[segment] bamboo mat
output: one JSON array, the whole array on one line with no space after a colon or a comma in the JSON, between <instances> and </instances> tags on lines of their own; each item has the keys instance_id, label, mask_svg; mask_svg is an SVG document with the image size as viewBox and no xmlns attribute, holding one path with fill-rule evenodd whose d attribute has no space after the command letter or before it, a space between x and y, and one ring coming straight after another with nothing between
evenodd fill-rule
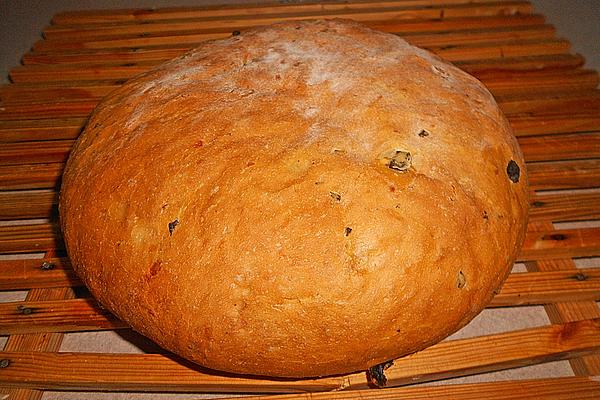
<instances>
[{"instance_id":1,"label":"bamboo mat","mask_svg":"<svg viewBox=\"0 0 600 400\"><path fill-rule=\"evenodd\" d=\"M97 398L130 398L129 392L202 393L280 393L259 398L321 399L362 398L434 399L527 398L573 399L600 398L600 262L600 95L597 72L583 69L583 58L570 52L569 42L556 37L554 29L524 1L459 0L376 0L344 2L271 4L175 9L66 12L56 15L44 35L23 58L23 65L11 70L11 84L0 87L0 291L0 334L8 337L0 358L0 391L14 399L67 398L65 391L109 391ZM73 143L98 100L131 77L180 54L204 40L231 36L232 32L277 21L320 17L352 18L377 29L399 34L412 44L429 49L480 79L491 91L511 123L526 158L531 187L531 215L526 240L518 258L519 265L485 312L451 339L398 361L387 372L389 389L369 389L363 373L312 380L262 380L213 374L168 354L140 338L91 299L71 270L57 225L56 202L62 168ZM457 384L449 378L474 375L493 371L495 382L478 382L477 378ZM542 373L534 379L516 380L532 376L518 372L524 365ZM87 334L84 347L72 345ZM189 398L189 393L164 398ZM435 386L414 384L435 381ZM545 315L534 314L543 307ZM109 338L119 343L108 346Z\"/></svg>"}]
</instances>

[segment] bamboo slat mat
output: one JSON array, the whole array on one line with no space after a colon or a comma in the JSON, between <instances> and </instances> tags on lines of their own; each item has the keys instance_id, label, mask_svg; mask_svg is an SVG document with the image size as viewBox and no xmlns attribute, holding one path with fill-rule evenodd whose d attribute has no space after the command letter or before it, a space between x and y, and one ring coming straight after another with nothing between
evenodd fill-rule
<instances>
[{"instance_id":1,"label":"bamboo slat mat","mask_svg":"<svg viewBox=\"0 0 600 400\"><path fill-rule=\"evenodd\" d=\"M157 392L182 393L231 393L264 394L259 399L348 399L352 398L437 399L523 398L580 399L600 398L600 261L600 106L599 73L583 68L583 58L570 52L570 42L556 37L554 29L524 1L458 0L369 0L344 2L258 4L190 8L113 10L66 12L56 15L40 39L23 58L23 64L11 70L11 84L0 87L0 289L5 298L15 291L26 291L25 299L0 302L0 335L8 337L0 358L0 391L13 399L38 399L55 391ZM232 32L285 19L348 17L378 29L394 33L437 54L477 77L490 89L512 125L525 156L531 184L531 216L525 243L518 257L521 269L516 269L488 307L489 312L509 311L518 317L531 305L544 306L548 324L454 338L397 361L386 373L389 389L370 389L363 373L309 380L271 380L211 373L147 344L138 354L107 351L60 351L62 342L69 333L115 331L126 338L136 336L91 298L71 269L57 224L57 197L62 169L72 145L99 99L131 77L183 53L204 40L228 37ZM568 359L573 376L451 384L450 378L549 363ZM436 386L414 384L436 381Z\"/></svg>"}]
</instances>

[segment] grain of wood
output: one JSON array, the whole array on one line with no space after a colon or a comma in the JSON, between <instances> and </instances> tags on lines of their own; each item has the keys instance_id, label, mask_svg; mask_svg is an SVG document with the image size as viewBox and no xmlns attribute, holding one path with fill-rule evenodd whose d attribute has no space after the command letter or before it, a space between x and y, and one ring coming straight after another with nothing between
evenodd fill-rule
<instances>
[{"instance_id":1,"label":"grain of wood","mask_svg":"<svg viewBox=\"0 0 600 400\"><path fill-rule=\"evenodd\" d=\"M546 136L520 137L518 141L525 158L527 162L540 161L549 161L570 160L590 158L600 158L600 132L591 132L589 133L556 135Z\"/></svg>"},{"instance_id":2,"label":"grain of wood","mask_svg":"<svg viewBox=\"0 0 600 400\"><path fill-rule=\"evenodd\" d=\"M539 117L521 116L516 116L511 119L511 125L516 135L519 136L545 135L552 134L584 132L600 131L600 115L595 114L584 116L563 116L565 115L553 116L554 115Z\"/></svg>"},{"instance_id":3,"label":"grain of wood","mask_svg":"<svg viewBox=\"0 0 600 400\"><path fill-rule=\"evenodd\" d=\"M517 258L520 261L544 260L577 257L591 257L600 255L600 228L580 228L582 229L565 230L528 231L521 251Z\"/></svg>"},{"instance_id":4,"label":"grain of wood","mask_svg":"<svg viewBox=\"0 0 600 400\"><path fill-rule=\"evenodd\" d=\"M531 163L527 165L527 172L531 188L535 190L579 189L586 188L592 188L600 186L600 159L593 159L589 160L580 160L553 162L547 162Z\"/></svg>"},{"instance_id":5,"label":"grain of wood","mask_svg":"<svg viewBox=\"0 0 600 400\"><path fill-rule=\"evenodd\" d=\"M34 301L20 302L0 303L0 334L6 335L56 332L74 332L125 328L129 326L119 320L108 311L99 306L92 298L68 300L32 302Z\"/></svg>"},{"instance_id":6,"label":"grain of wood","mask_svg":"<svg viewBox=\"0 0 600 400\"><path fill-rule=\"evenodd\" d=\"M514 273L510 275L500 291L494 298L489 306L492 307L554 303L566 301L572 301L599 300L600 288L600 268L581 271L560 271L544 272Z\"/></svg>"},{"instance_id":7,"label":"grain of wood","mask_svg":"<svg viewBox=\"0 0 600 400\"><path fill-rule=\"evenodd\" d=\"M133 390L183 392L188 391L263 392L278 392L282 393L347 389L363 389L368 387L365 375L360 373L339 377L310 380L268 380L210 374L201 368L168 355L154 354L111 354L71 353L0 352L0 359L7 359L10 363L8 367L0 369L0 381L3 386L41 389L74 390ZM596 319L535 328L439 343L420 352L396 360L386 373L390 387L491 371L571 358L600 351L600 320Z\"/></svg>"},{"instance_id":8,"label":"grain of wood","mask_svg":"<svg viewBox=\"0 0 600 400\"><path fill-rule=\"evenodd\" d=\"M568 110L574 113L600 114L600 90L595 89L587 91L558 91L541 97L537 92L532 96L528 94L513 96L496 96L496 100L505 114L513 116L524 115L562 115Z\"/></svg>"},{"instance_id":9,"label":"grain of wood","mask_svg":"<svg viewBox=\"0 0 600 400\"><path fill-rule=\"evenodd\" d=\"M3 121L18 120L23 120L51 118L69 118L88 117L99 101L80 102L52 102L44 104L28 104L24 103L10 104L5 104L0 112L0 117Z\"/></svg>"},{"instance_id":10,"label":"grain of wood","mask_svg":"<svg viewBox=\"0 0 600 400\"><path fill-rule=\"evenodd\" d=\"M53 163L51 164L37 164L0 166L0 190L42 189L54 189L58 188L64 164L60 163Z\"/></svg>"},{"instance_id":11,"label":"grain of wood","mask_svg":"<svg viewBox=\"0 0 600 400\"><path fill-rule=\"evenodd\" d=\"M45 218L56 219L58 213L57 208L58 194L53 191L29 191L5 192L0 192L0 220L11 220L28 219Z\"/></svg>"},{"instance_id":12,"label":"grain of wood","mask_svg":"<svg viewBox=\"0 0 600 400\"><path fill-rule=\"evenodd\" d=\"M6 105L19 105L42 104L50 106L55 104L70 103L84 103L89 102L96 105L98 101L116 88L110 85L98 86L91 86L89 85L77 87L67 85L50 85L48 81L37 84L13 84L0 87L0 101ZM151 66L145 66L141 69L146 70ZM125 69L132 68L129 66L121 66ZM152 63L151 67L157 64Z\"/></svg>"},{"instance_id":13,"label":"grain of wood","mask_svg":"<svg viewBox=\"0 0 600 400\"><path fill-rule=\"evenodd\" d=\"M53 224L37 224L31 225L0 226L0 254L21 253L30 253L44 251L52 251L58 249L64 249L64 245L57 226Z\"/></svg>"},{"instance_id":14,"label":"grain of wood","mask_svg":"<svg viewBox=\"0 0 600 400\"><path fill-rule=\"evenodd\" d=\"M565 193L546 195L535 195L530 202L529 221L531 225L538 222L548 221L557 222L592 220L600 219L600 193L596 192L590 193Z\"/></svg>"},{"instance_id":15,"label":"grain of wood","mask_svg":"<svg viewBox=\"0 0 600 400\"><path fill-rule=\"evenodd\" d=\"M0 143L20 142L42 140L65 139L74 139L78 137L81 130L86 121L86 118L79 118L75 119L47 119L12 121L6 121L0 120Z\"/></svg>"},{"instance_id":16,"label":"grain of wood","mask_svg":"<svg viewBox=\"0 0 600 400\"><path fill-rule=\"evenodd\" d=\"M69 154L73 145L73 141L68 140L66 141L45 141L4 143L0 149L0 166L12 165L35 164L58 163L62 163L66 162Z\"/></svg>"}]
</instances>

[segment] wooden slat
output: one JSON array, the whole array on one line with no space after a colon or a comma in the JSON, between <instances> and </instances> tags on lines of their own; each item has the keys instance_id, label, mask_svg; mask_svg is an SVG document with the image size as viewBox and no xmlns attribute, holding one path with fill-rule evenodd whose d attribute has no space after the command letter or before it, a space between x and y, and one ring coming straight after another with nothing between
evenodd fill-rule
<instances>
[{"instance_id":1,"label":"wooden slat","mask_svg":"<svg viewBox=\"0 0 600 400\"><path fill-rule=\"evenodd\" d=\"M600 186L600 159L594 159L592 160L581 160L558 162L548 162L532 163L527 165L527 171L531 188L535 190L577 189L580 188L591 188Z\"/></svg>"},{"instance_id":2,"label":"wooden slat","mask_svg":"<svg viewBox=\"0 0 600 400\"><path fill-rule=\"evenodd\" d=\"M567 160L590 158L600 158L600 132L594 132L582 134L572 134L545 136L519 137L518 141L527 162L538 161Z\"/></svg>"},{"instance_id":3,"label":"wooden slat","mask_svg":"<svg viewBox=\"0 0 600 400\"><path fill-rule=\"evenodd\" d=\"M588 91L559 91L541 96L537 92L533 95L529 94L525 94L516 96L496 96L496 100L504 113L512 116L543 115L562 115L567 110L577 113L595 113L600 114L600 90L595 89Z\"/></svg>"},{"instance_id":4,"label":"wooden slat","mask_svg":"<svg viewBox=\"0 0 600 400\"><path fill-rule=\"evenodd\" d=\"M560 73L550 74L521 73L517 72L511 74L505 73L504 74L498 73L477 74L477 78L481 80L490 92L495 96L518 95L528 91L537 93L541 95L547 93L552 93L556 91L578 91L591 90L595 89L598 84L599 80L597 72L585 70L576 70L574 71L561 71ZM597 118L598 114L594 112L592 116Z\"/></svg>"},{"instance_id":5,"label":"wooden slat","mask_svg":"<svg viewBox=\"0 0 600 400\"><path fill-rule=\"evenodd\" d=\"M84 299L62 300L63 301L20 302L0 303L0 334L6 335L51 332L72 332L126 328L127 325L119 320L108 311L99 306L97 302L90 298Z\"/></svg>"},{"instance_id":6,"label":"wooden slat","mask_svg":"<svg viewBox=\"0 0 600 400\"><path fill-rule=\"evenodd\" d=\"M85 118L92 112L99 101L58 102L54 101L49 103L17 104L4 104L0 113L0 119L4 121L59 118Z\"/></svg>"},{"instance_id":7,"label":"wooden slat","mask_svg":"<svg viewBox=\"0 0 600 400\"><path fill-rule=\"evenodd\" d=\"M34 259L10 260L0 261L0 290L18 290L38 288L69 287L83 286L74 272L67 258L46 258L44 259Z\"/></svg>"},{"instance_id":8,"label":"wooden slat","mask_svg":"<svg viewBox=\"0 0 600 400\"><path fill-rule=\"evenodd\" d=\"M34 164L57 163L62 163L66 162L69 154L73 145L73 140L67 140L63 141L42 141L18 143L4 143L0 149L0 166L13 165Z\"/></svg>"},{"instance_id":9,"label":"wooden slat","mask_svg":"<svg viewBox=\"0 0 600 400\"><path fill-rule=\"evenodd\" d=\"M45 119L13 121L0 121L0 143L21 142L26 141L47 140L74 139L78 137L81 130L86 122L87 118L78 118L76 119Z\"/></svg>"},{"instance_id":10,"label":"wooden slat","mask_svg":"<svg viewBox=\"0 0 600 400\"><path fill-rule=\"evenodd\" d=\"M518 257L518 261L544 260L577 257L591 257L600 255L600 228L581 228L581 229L530 231L527 234L521 252Z\"/></svg>"},{"instance_id":11,"label":"wooden slat","mask_svg":"<svg viewBox=\"0 0 600 400\"><path fill-rule=\"evenodd\" d=\"M55 105L63 105L63 103L80 103L78 107L87 107L88 112L96 106L99 100L116 88L110 85L104 86L89 86L74 87L66 85L61 86L59 85L53 86L45 82L41 84L13 84L0 87L0 101L5 105L45 105L51 107Z\"/></svg>"},{"instance_id":12,"label":"wooden slat","mask_svg":"<svg viewBox=\"0 0 600 400\"><path fill-rule=\"evenodd\" d=\"M83 50L78 52L62 53L45 53L31 52L24 55L23 60L25 65L39 64L44 65L60 65L64 64L93 65L118 64L126 64L148 62L163 62L181 55L190 49L189 47L181 46L176 48L156 49L143 49L139 48L129 49L87 50Z\"/></svg>"},{"instance_id":13,"label":"wooden slat","mask_svg":"<svg viewBox=\"0 0 600 400\"><path fill-rule=\"evenodd\" d=\"M595 400L600 398L600 379L596 377L561 377L562 378L488 382L467 384L454 384L435 386L426 386L391 388L383 390L372 390L366 391L346 390L323 393L309 393L282 395L254 396L248 397L243 400L338 400L359 399L364 400L373 399L416 400L479 400L483 398L509 400Z\"/></svg>"},{"instance_id":14,"label":"wooden slat","mask_svg":"<svg viewBox=\"0 0 600 400\"><path fill-rule=\"evenodd\" d=\"M442 2L433 0L385 0L383 1L368 1L346 2L341 3L332 1L318 2L312 1L304 3L278 3L274 2L265 4L232 4L215 6L148 9L104 10L69 11L60 13L54 16L52 21L53 25L49 29L61 30L65 26L73 25L97 27L107 24L111 25L132 22L137 23L141 22L146 23L156 21L162 21L213 17L211 18L250 15L250 16L277 14L283 12L294 13L351 10L361 11L381 7L414 7L429 8L433 6L448 5L497 3L497 0L446 0Z\"/></svg>"},{"instance_id":15,"label":"wooden slat","mask_svg":"<svg viewBox=\"0 0 600 400\"><path fill-rule=\"evenodd\" d=\"M600 319L595 319L554 326L537 328L461 340L442 342L418 353L396 360L393 366L385 372L390 386L415 383L490 371L563 359L563 350L570 354L567 358L580 355L598 352L596 345L600 340ZM579 352L570 346L576 343L581 345ZM351 385L351 387L362 386L361 383Z\"/></svg>"},{"instance_id":16,"label":"wooden slat","mask_svg":"<svg viewBox=\"0 0 600 400\"><path fill-rule=\"evenodd\" d=\"M0 166L0 190L40 189L54 189L58 187L64 164L54 163L52 164L14 165L4 166Z\"/></svg>"},{"instance_id":17,"label":"wooden slat","mask_svg":"<svg viewBox=\"0 0 600 400\"><path fill-rule=\"evenodd\" d=\"M563 115L553 116L533 117L528 116L520 117L516 116L511 119L511 124L516 135L521 136L541 135L567 133L600 131L600 115L596 114L578 116L577 115L571 116Z\"/></svg>"},{"instance_id":18,"label":"wooden slat","mask_svg":"<svg viewBox=\"0 0 600 400\"><path fill-rule=\"evenodd\" d=\"M544 272L514 273L509 276L498 295L496 295L489 306L492 307L524 305L556 303L562 301L574 301L599 300L600 290L600 269L588 269L580 271L560 271Z\"/></svg>"},{"instance_id":19,"label":"wooden slat","mask_svg":"<svg viewBox=\"0 0 600 400\"><path fill-rule=\"evenodd\" d=\"M8 339L3 351L13 352L20 351L42 351L49 352L58 351L62 342L63 337L63 333L42 333L38 334L11 335ZM74 298L74 294L70 287L58 287L47 289L34 289L29 291L27 295L27 301L36 301L62 300ZM9 400L34 400L42 398L43 392L34 389L22 388L13 388L8 391Z\"/></svg>"},{"instance_id":20,"label":"wooden slat","mask_svg":"<svg viewBox=\"0 0 600 400\"><path fill-rule=\"evenodd\" d=\"M580 221L585 220L595 220L600 219L600 191L593 193L565 193L549 195L538 195L533 197L530 202L530 207L529 220L530 224L536 223L541 221L552 222Z\"/></svg>"},{"instance_id":21,"label":"wooden slat","mask_svg":"<svg viewBox=\"0 0 600 400\"><path fill-rule=\"evenodd\" d=\"M17 192L0 192L0 220L11 220L41 218L55 218L57 215L57 201L58 193L50 191L21 191Z\"/></svg>"},{"instance_id":22,"label":"wooden slat","mask_svg":"<svg viewBox=\"0 0 600 400\"><path fill-rule=\"evenodd\" d=\"M36 224L34 225L0 226L0 253L25 253L47 251L58 249L63 249L64 245L60 236L59 229L55 224Z\"/></svg>"},{"instance_id":23,"label":"wooden slat","mask_svg":"<svg viewBox=\"0 0 600 400\"><path fill-rule=\"evenodd\" d=\"M8 367L0 369L0 380L5 386L43 389L98 390L192 391L261 392L288 392L346 389L360 389L368 387L363 373L339 377L310 380L263 380L204 374L200 368L165 355L153 354L35 353L20 353L0 352L0 359L7 359L10 363ZM567 359L600 351L600 320L596 319L529 329L473 338L443 342L417 353L397 360L386 372L389 387L497 370L562 359Z\"/></svg>"},{"instance_id":24,"label":"wooden slat","mask_svg":"<svg viewBox=\"0 0 600 400\"><path fill-rule=\"evenodd\" d=\"M545 306L546 311L552 323L561 323L600 317L600 309L596 303L591 301L583 302L574 302L570 301L561 303L551 304ZM526 266L529 271L565 271L569 273L574 273L585 272L577 269L573 261L569 257L564 259L544 260L537 260L533 262L526 263ZM575 358L570 360L571 365L575 373L579 375L590 375L600 373L600 355L596 354L581 358ZM548 222L541 222L534 224L534 228L541 230L552 229L552 224Z\"/></svg>"},{"instance_id":25,"label":"wooden slat","mask_svg":"<svg viewBox=\"0 0 600 400\"><path fill-rule=\"evenodd\" d=\"M44 301L31 301L0 303L0 334L5 335L51 332L71 332L127 328L126 324L120 321L108 311L104 309L92 298L81 298L70 300ZM600 300L600 269L589 269L584 271L564 271L520 273L511 274L500 292L487 307L497 307L546 304L567 301L593 301ZM55 261L56 267L52 271L41 270L39 260L32 269L31 262L2 262L2 275L0 279L0 290L12 290L36 287L50 287L58 285L81 285L70 268L65 268L65 261ZM20 271L15 268L19 264L23 265Z\"/></svg>"}]
</instances>

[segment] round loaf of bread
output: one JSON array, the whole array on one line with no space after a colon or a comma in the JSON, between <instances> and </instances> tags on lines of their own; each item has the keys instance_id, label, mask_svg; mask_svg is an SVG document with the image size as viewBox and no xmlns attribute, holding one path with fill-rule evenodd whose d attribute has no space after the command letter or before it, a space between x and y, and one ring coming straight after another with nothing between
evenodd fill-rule
<instances>
[{"instance_id":1,"label":"round loaf of bread","mask_svg":"<svg viewBox=\"0 0 600 400\"><path fill-rule=\"evenodd\" d=\"M435 344L467 323L486 306L508 274L525 235L528 191L523 158L511 129L489 92L478 80L396 36L374 31L350 21L291 21L246 31L227 39L212 41L125 84L102 100L73 149L64 174L60 202L61 225L73 267L99 302L136 330L171 351L211 369L246 374L288 377L322 376L362 370Z\"/></svg>"}]
</instances>

